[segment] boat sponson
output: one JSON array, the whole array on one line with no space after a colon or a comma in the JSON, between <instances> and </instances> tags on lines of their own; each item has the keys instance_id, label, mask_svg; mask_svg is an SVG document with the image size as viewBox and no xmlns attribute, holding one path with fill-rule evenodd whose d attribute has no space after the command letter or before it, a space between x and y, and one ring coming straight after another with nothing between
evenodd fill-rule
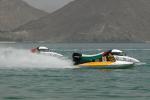
<instances>
[{"instance_id":1,"label":"boat sponson","mask_svg":"<svg viewBox=\"0 0 150 100\"><path fill-rule=\"evenodd\" d=\"M119 69L117 68L122 69L133 67L134 64L133 63L123 64L116 64L116 62L88 62L90 63L86 63L78 65L80 68L93 68L106 69Z\"/></svg>"}]
</instances>

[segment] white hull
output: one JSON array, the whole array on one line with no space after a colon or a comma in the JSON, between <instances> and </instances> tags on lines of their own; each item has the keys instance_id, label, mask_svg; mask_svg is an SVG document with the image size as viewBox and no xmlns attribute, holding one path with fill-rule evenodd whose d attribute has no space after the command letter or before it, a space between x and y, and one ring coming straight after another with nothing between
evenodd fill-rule
<instances>
[{"instance_id":1,"label":"white hull","mask_svg":"<svg viewBox=\"0 0 150 100\"><path fill-rule=\"evenodd\" d=\"M110 67L115 68L113 69L117 68L129 68L134 66L134 63L132 62L121 61L117 61L113 63L112 66L109 67L112 68Z\"/></svg>"},{"instance_id":2,"label":"white hull","mask_svg":"<svg viewBox=\"0 0 150 100\"><path fill-rule=\"evenodd\" d=\"M124 61L128 62L139 63L140 61L134 58L126 56L120 56L114 55L115 59L118 61Z\"/></svg>"},{"instance_id":3,"label":"white hull","mask_svg":"<svg viewBox=\"0 0 150 100\"><path fill-rule=\"evenodd\" d=\"M62 57L64 56L60 54L55 52L40 52L40 54L42 54L50 56L58 57Z\"/></svg>"}]
</instances>

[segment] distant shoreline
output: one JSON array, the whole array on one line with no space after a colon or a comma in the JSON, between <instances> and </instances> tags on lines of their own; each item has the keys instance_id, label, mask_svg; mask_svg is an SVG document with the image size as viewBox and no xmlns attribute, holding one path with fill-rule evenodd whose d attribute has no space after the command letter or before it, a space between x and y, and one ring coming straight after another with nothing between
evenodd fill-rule
<instances>
[{"instance_id":1,"label":"distant shoreline","mask_svg":"<svg viewBox=\"0 0 150 100\"><path fill-rule=\"evenodd\" d=\"M13 44L18 42L15 41L0 41L0 44L7 43L12 43Z\"/></svg>"},{"instance_id":2,"label":"distant shoreline","mask_svg":"<svg viewBox=\"0 0 150 100\"><path fill-rule=\"evenodd\" d=\"M20 43L51 43L51 44L55 43L62 44L60 43L65 44L78 44L79 42L68 42L70 43L62 42L56 42L42 41L0 41L0 44L6 44L4 43L8 44L7 43L11 44ZM90 44L95 43L105 43L103 44L107 43L105 44L112 44L110 43L114 44L114 43L118 44L122 43L126 44L130 43L128 44L133 43L133 44L136 43L134 44L141 43L150 43L150 41L146 41L144 42L80 42L81 43L85 43L83 44L88 43L92 43Z\"/></svg>"}]
</instances>

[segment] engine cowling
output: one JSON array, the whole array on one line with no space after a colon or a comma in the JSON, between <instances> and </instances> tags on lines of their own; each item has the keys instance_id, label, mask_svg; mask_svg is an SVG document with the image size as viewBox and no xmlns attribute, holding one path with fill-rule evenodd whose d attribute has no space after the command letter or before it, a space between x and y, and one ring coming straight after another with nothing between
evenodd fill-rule
<instances>
[{"instance_id":1,"label":"engine cowling","mask_svg":"<svg viewBox=\"0 0 150 100\"><path fill-rule=\"evenodd\" d=\"M73 53L72 56L74 63L74 65L80 64L80 59L81 61L82 54L78 53Z\"/></svg>"}]
</instances>

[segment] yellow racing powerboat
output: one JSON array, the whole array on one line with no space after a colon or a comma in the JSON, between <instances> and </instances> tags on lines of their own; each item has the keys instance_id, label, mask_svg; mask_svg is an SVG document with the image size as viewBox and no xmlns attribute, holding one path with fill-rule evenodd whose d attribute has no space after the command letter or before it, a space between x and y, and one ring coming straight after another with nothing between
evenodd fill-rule
<instances>
[{"instance_id":1,"label":"yellow racing powerboat","mask_svg":"<svg viewBox=\"0 0 150 100\"><path fill-rule=\"evenodd\" d=\"M91 55L86 55L79 53L73 53L72 57L74 62L74 66L75 65L79 68L89 68L104 69L122 69L129 68L134 66L134 62L122 61L114 60L112 61L107 59L106 61L103 61L103 55L102 53Z\"/></svg>"}]
</instances>

